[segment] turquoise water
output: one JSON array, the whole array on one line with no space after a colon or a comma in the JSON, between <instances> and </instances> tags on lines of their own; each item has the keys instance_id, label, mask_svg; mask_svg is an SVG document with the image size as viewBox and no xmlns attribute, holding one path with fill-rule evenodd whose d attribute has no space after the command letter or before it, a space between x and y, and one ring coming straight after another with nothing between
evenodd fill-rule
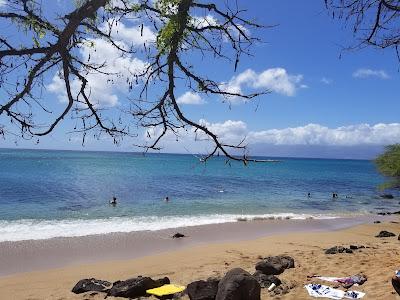
<instances>
[{"instance_id":1,"label":"turquoise water","mask_svg":"<svg viewBox=\"0 0 400 300\"><path fill-rule=\"evenodd\" d=\"M192 155L156 154L143 155L134 153L16 150L2 149L0 153L0 240L17 240L93 234L122 231L148 230L233 221L240 217L282 217L303 218L310 217L327 218L342 215L364 214L398 209L398 201L379 199L377 186L384 181L371 161L359 160L298 159L283 158L280 163L256 163L246 167L239 163L225 164L223 158L216 158L204 164ZM114 207L107 204L114 194L118 200L118 205ZM336 200L331 199L332 192L337 192L340 197ZM162 201L167 195L170 199L169 204ZM312 198L306 197L309 191Z\"/></svg>"}]
</instances>

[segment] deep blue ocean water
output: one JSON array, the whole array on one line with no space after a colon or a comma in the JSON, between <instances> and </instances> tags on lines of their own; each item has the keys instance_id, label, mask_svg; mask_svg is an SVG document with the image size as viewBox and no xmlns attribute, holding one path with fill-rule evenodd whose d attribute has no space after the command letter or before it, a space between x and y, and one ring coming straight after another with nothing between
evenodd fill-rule
<instances>
[{"instance_id":1,"label":"deep blue ocean water","mask_svg":"<svg viewBox=\"0 0 400 300\"><path fill-rule=\"evenodd\" d=\"M193 155L157 154L144 155L136 153L58 151L0 149L0 241L45 238L60 236L72 236L124 231L148 230L233 221L240 217L283 217L302 218L311 217L326 218L344 215L365 214L398 209L398 201L380 199L377 187L385 179L377 173L373 162L364 160L302 159L284 158L278 163L258 163L245 166L240 163L225 164L223 157L210 160L205 164ZM119 201L115 208L108 203L114 194ZM332 192L338 193L339 199L332 199ZM171 199L167 204L163 199L167 196ZM306 197L309 191L312 198Z\"/></svg>"}]
</instances>

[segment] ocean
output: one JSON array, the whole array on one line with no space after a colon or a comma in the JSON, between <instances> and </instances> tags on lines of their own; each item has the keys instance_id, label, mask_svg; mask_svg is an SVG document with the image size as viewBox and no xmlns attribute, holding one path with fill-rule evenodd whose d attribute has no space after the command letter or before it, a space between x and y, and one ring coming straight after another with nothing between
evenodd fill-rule
<instances>
[{"instance_id":1,"label":"ocean","mask_svg":"<svg viewBox=\"0 0 400 300\"><path fill-rule=\"evenodd\" d=\"M378 187L385 179L377 173L372 161L363 160L277 158L281 162L269 163L253 163L247 166L237 163L226 164L223 157L217 157L204 163L200 162L198 157L192 155L101 152L30 150L0 149L0 241L12 241L98 234L162 229L196 225L231 222L244 219L281 218L303 219L308 218L331 218L346 216L370 214L382 211L398 210L399 201L380 199ZM119 203L114 207L108 203L114 195ZM332 192L338 193L338 199L332 199ZM163 201L167 195L171 201Z\"/></svg>"}]
</instances>

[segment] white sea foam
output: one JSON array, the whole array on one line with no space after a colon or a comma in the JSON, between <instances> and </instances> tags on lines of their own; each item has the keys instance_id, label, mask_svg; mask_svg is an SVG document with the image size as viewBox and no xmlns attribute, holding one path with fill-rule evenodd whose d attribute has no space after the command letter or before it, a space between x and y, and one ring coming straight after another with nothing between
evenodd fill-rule
<instances>
[{"instance_id":1,"label":"white sea foam","mask_svg":"<svg viewBox=\"0 0 400 300\"><path fill-rule=\"evenodd\" d=\"M281 214L248 215L222 214L191 216L165 216L161 217L157 216L127 217L118 217L102 219L78 219L56 220L37 220L29 219L10 221L0 221L0 242L7 241L13 241L45 239L57 237L72 237L121 232L146 231L152 231L165 229L201 225L226 223L229 222L259 220L276 219L306 219L310 218L319 219L330 219L338 217L334 215L319 215L303 214L283 213Z\"/></svg>"}]
</instances>

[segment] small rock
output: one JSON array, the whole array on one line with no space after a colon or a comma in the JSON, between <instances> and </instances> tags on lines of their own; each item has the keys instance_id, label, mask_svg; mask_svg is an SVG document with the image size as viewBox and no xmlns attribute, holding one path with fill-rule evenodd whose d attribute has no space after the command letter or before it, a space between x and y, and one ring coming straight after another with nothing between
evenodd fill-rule
<instances>
[{"instance_id":1,"label":"small rock","mask_svg":"<svg viewBox=\"0 0 400 300\"><path fill-rule=\"evenodd\" d=\"M395 197L391 194L383 194L379 196L382 198L385 199L392 199Z\"/></svg>"},{"instance_id":2,"label":"small rock","mask_svg":"<svg viewBox=\"0 0 400 300\"><path fill-rule=\"evenodd\" d=\"M382 222L378 220L379 221L374 221L375 224L378 224Z\"/></svg>"},{"instance_id":3,"label":"small rock","mask_svg":"<svg viewBox=\"0 0 400 300\"><path fill-rule=\"evenodd\" d=\"M395 236L395 234L391 232L385 231L386 230L382 231L377 235L375 237L381 238L382 237L390 237Z\"/></svg>"},{"instance_id":4,"label":"small rock","mask_svg":"<svg viewBox=\"0 0 400 300\"><path fill-rule=\"evenodd\" d=\"M132 278L124 281L120 281L114 282L112 288L108 291L107 296L122 297L129 298L133 298L142 297L146 295L146 290L159 287L165 284L171 283L168 277L161 278L163 279L154 280L149 277L142 277L140 276L136 278Z\"/></svg>"},{"instance_id":5,"label":"small rock","mask_svg":"<svg viewBox=\"0 0 400 300\"><path fill-rule=\"evenodd\" d=\"M273 275L266 275L264 274L260 271L256 271L253 275L259 283L262 289L263 288L269 288L272 283L273 283L277 286L279 286L281 284L281 280L277 277Z\"/></svg>"},{"instance_id":6,"label":"small rock","mask_svg":"<svg viewBox=\"0 0 400 300\"><path fill-rule=\"evenodd\" d=\"M78 294L92 291L101 292L105 292L112 286L111 282L100 280L93 278L89 278L91 279L83 279L81 280L73 287L72 292L76 294Z\"/></svg>"},{"instance_id":7,"label":"small rock","mask_svg":"<svg viewBox=\"0 0 400 300\"><path fill-rule=\"evenodd\" d=\"M201 280L190 283L187 287L187 292L190 300L215 300L217 294L218 288L219 279L211 278L210 277L207 281Z\"/></svg>"},{"instance_id":8,"label":"small rock","mask_svg":"<svg viewBox=\"0 0 400 300\"><path fill-rule=\"evenodd\" d=\"M345 250L345 248L341 246L335 246L330 248L325 251L325 254L332 254L343 253Z\"/></svg>"},{"instance_id":9,"label":"small rock","mask_svg":"<svg viewBox=\"0 0 400 300\"><path fill-rule=\"evenodd\" d=\"M360 247L354 245L350 245L350 248L348 248L341 246L335 246L330 248L326 250L325 249L325 254L330 254L347 253L353 253L353 250L360 249L360 248L364 248L364 246L360 246Z\"/></svg>"},{"instance_id":10,"label":"small rock","mask_svg":"<svg viewBox=\"0 0 400 300\"><path fill-rule=\"evenodd\" d=\"M256 264L255 269L262 272L263 274L268 275L278 275L284 272L284 270L291 268L294 268L294 260L292 257L288 256L271 256L265 258L261 261Z\"/></svg>"},{"instance_id":11,"label":"small rock","mask_svg":"<svg viewBox=\"0 0 400 300\"><path fill-rule=\"evenodd\" d=\"M221 280L218 285L218 291L215 300L261 300L260 295L261 289L260 285L256 279L251 275L247 272L240 268L235 268L226 273L226 274Z\"/></svg>"},{"instance_id":12,"label":"small rock","mask_svg":"<svg viewBox=\"0 0 400 300\"><path fill-rule=\"evenodd\" d=\"M344 247L340 246L336 246L332 247L326 250L325 253L326 254L332 254L343 253L344 251Z\"/></svg>"},{"instance_id":13,"label":"small rock","mask_svg":"<svg viewBox=\"0 0 400 300\"><path fill-rule=\"evenodd\" d=\"M179 233L175 233L172 237L173 238L180 238L185 237L185 235L178 232Z\"/></svg>"}]
</instances>

